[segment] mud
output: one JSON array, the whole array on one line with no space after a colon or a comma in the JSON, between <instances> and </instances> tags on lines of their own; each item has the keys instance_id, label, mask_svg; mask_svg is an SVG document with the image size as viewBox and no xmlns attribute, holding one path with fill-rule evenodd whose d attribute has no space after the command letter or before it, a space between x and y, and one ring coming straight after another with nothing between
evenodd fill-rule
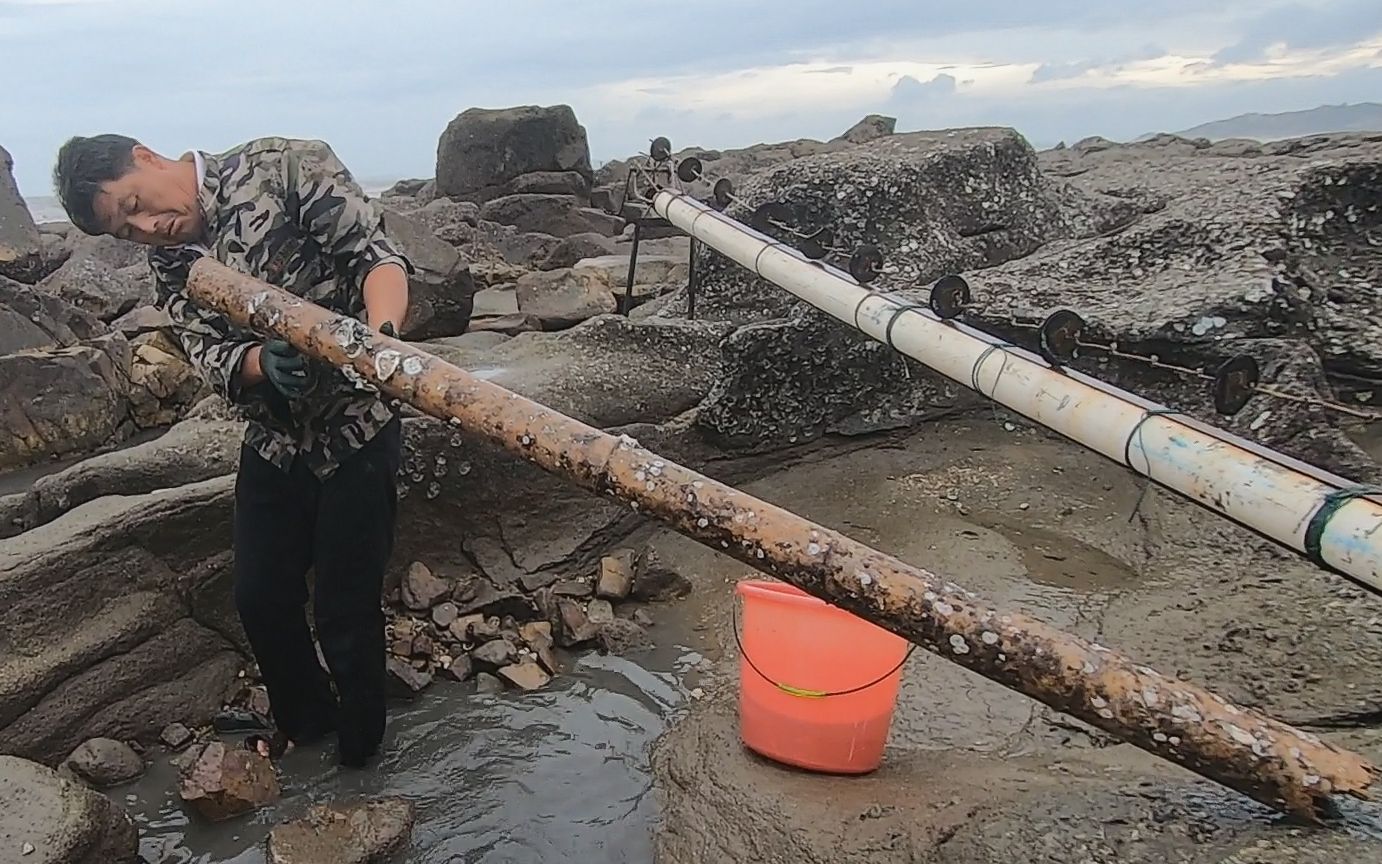
<instances>
[{"instance_id":1,"label":"mud","mask_svg":"<svg viewBox=\"0 0 1382 864\"><path fill-rule=\"evenodd\" d=\"M1055 625L1098 640L1156 668L1316 730L1375 759L1382 755L1382 735L1365 718L1382 704L1374 669L1382 658L1382 602L1167 492L1163 492L1077 446L984 413L981 420L935 424L890 444L844 454L826 454L745 486L745 490L944 575L998 606L1023 609ZM715 666L706 687L709 698L658 742L653 760L664 805L657 860L674 863L719 860L868 862L1311 861L1344 855L1350 860L1382 860L1378 809L1364 804L1341 828L1307 831L1248 801L927 653L916 653L905 670L884 766L868 778L832 778L784 769L745 751L738 742L735 710L737 659L731 632L732 582L758 574L664 531L653 539L661 554L701 578L687 606ZM1331 729L1341 717L1362 728Z\"/></svg>"}]
</instances>

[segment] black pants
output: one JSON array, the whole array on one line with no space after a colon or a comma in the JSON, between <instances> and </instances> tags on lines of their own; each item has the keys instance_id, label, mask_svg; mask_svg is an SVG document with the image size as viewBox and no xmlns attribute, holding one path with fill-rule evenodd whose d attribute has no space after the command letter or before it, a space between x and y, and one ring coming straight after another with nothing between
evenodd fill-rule
<instances>
[{"instance_id":1,"label":"black pants","mask_svg":"<svg viewBox=\"0 0 1382 864\"><path fill-rule=\"evenodd\" d=\"M336 730L341 761L359 765L377 752L385 727L385 639L381 595L384 573L393 548L396 517L396 473L400 465L401 429L397 418L322 482L299 460L285 474L248 447L242 447L236 493L234 529L235 597L237 608L266 685L277 727L294 741L304 743ZM314 615L317 634L331 677L319 664L303 609L308 600L306 573L314 570Z\"/></svg>"}]
</instances>

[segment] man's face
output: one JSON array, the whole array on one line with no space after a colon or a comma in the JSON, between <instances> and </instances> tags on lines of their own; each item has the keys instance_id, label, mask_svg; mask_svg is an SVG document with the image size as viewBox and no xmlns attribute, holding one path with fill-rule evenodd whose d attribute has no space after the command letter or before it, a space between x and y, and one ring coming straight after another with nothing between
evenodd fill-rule
<instances>
[{"instance_id":1,"label":"man's face","mask_svg":"<svg viewBox=\"0 0 1382 864\"><path fill-rule=\"evenodd\" d=\"M94 203L95 212L107 232L119 238L148 245L165 246L195 241L202 236L203 226L194 172L189 163L166 160L139 144L133 149L134 165L124 176L104 184Z\"/></svg>"}]
</instances>

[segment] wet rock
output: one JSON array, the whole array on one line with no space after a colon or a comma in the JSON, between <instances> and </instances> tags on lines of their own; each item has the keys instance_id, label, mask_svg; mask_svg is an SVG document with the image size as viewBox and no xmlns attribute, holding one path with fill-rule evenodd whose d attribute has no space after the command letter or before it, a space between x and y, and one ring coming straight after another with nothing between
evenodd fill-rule
<instances>
[{"instance_id":1,"label":"wet rock","mask_svg":"<svg viewBox=\"0 0 1382 864\"><path fill-rule=\"evenodd\" d=\"M107 738L93 738L79 745L67 759L64 764L78 776L99 789L105 789L132 781L141 775L145 767L141 758L125 743Z\"/></svg>"},{"instance_id":2,"label":"wet rock","mask_svg":"<svg viewBox=\"0 0 1382 864\"><path fill-rule=\"evenodd\" d=\"M432 673L417 669L405 659L391 655L385 660L390 692L399 698L412 699L425 690L433 681Z\"/></svg>"},{"instance_id":3,"label":"wet rock","mask_svg":"<svg viewBox=\"0 0 1382 864\"><path fill-rule=\"evenodd\" d=\"M556 600L556 604L559 618L555 625L557 643L563 647L572 647L592 640L598 636L598 628L589 619L586 612L573 600L563 597Z\"/></svg>"},{"instance_id":4,"label":"wet rock","mask_svg":"<svg viewBox=\"0 0 1382 864\"><path fill-rule=\"evenodd\" d=\"M600 599L590 600L586 610L588 620L595 625L600 626L615 620L614 609L608 600Z\"/></svg>"},{"instance_id":5,"label":"wet rock","mask_svg":"<svg viewBox=\"0 0 1382 864\"><path fill-rule=\"evenodd\" d=\"M635 552L631 549L621 549L601 559L600 572L595 591L597 596L605 599L617 601L626 599L632 591L634 578Z\"/></svg>"},{"instance_id":6,"label":"wet rock","mask_svg":"<svg viewBox=\"0 0 1382 864\"><path fill-rule=\"evenodd\" d=\"M579 598L588 597L593 594L593 589L589 582L578 580L561 580L551 586L553 594L557 596Z\"/></svg>"},{"instance_id":7,"label":"wet rock","mask_svg":"<svg viewBox=\"0 0 1382 864\"><path fill-rule=\"evenodd\" d=\"M537 262L538 269L546 271L572 267L585 259L614 255L617 247L613 239L608 235L592 232L587 232L568 236Z\"/></svg>"},{"instance_id":8,"label":"wet rock","mask_svg":"<svg viewBox=\"0 0 1382 864\"><path fill-rule=\"evenodd\" d=\"M13 177L13 160L7 150L0 146L0 276L31 281L23 278L31 275L38 268L41 258L41 241L40 234Z\"/></svg>"},{"instance_id":9,"label":"wet rock","mask_svg":"<svg viewBox=\"0 0 1382 864\"><path fill-rule=\"evenodd\" d=\"M454 248L436 237L427 227L398 212L385 210L385 219L391 238L397 242L414 266L416 272L409 277L409 300L408 311L401 335L407 339L418 340L465 333L472 315L473 299L477 287L468 264Z\"/></svg>"},{"instance_id":10,"label":"wet rock","mask_svg":"<svg viewBox=\"0 0 1382 864\"><path fill-rule=\"evenodd\" d=\"M479 580L476 584L476 591L473 597L457 604L461 614L466 615L477 613L500 618L511 616L517 619L526 619L534 616L535 610L531 599L520 592L510 589L499 589L486 580Z\"/></svg>"},{"instance_id":11,"label":"wet rock","mask_svg":"<svg viewBox=\"0 0 1382 864\"><path fill-rule=\"evenodd\" d=\"M442 664L442 675L454 681L461 682L469 679L474 673L474 666L469 654L460 654L451 658Z\"/></svg>"},{"instance_id":12,"label":"wet rock","mask_svg":"<svg viewBox=\"0 0 1382 864\"><path fill-rule=\"evenodd\" d=\"M649 547L638 560L631 595L636 599L652 602L662 602L683 597L691 592L692 586L689 580L662 562L661 558L655 549Z\"/></svg>"},{"instance_id":13,"label":"wet rock","mask_svg":"<svg viewBox=\"0 0 1382 864\"><path fill-rule=\"evenodd\" d=\"M518 664L506 666L498 670L498 675L511 684L525 691L532 691L540 689L550 683L551 677L536 663L529 660Z\"/></svg>"},{"instance_id":14,"label":"wet rock","mask_svg":"<svg viewBox=\"0 0 1382 864\"><path fill-rule=\"evenodd\" d=\"M76 247L72 255L63 265L37 285L38 290L57 296L103 321L110 322L139 306L153 305L155 298L152 272L146 263L134 262L121 266L120 255L113 261L108 247L102 238L84 238Z\"/></svg>"},{"instance_id":15,"label":"wet rock","mask_svg":"<svg viewBox=\"0 0 1382 864\"><path fill-rule=\"evenodd\" d=\"M470 655L477 667L491 671L513 663L518 659L517 649L512 643L505 639L499 638L484 643L473 650Z\"/></svg>"},{"instance_id":16,"label":"wet rock","mask_svg":"<svg viewBox=\"0 0 1382 864\"><path fill-rule=\"evenodd\" d=\"M481 216L483 220L511 226L520 232L540 233L560 238L589 233L612 237L618 236L624 229L624 219L584 205L577 197L566 195L528 194L515 194L493 199L481 207Z\"/></svg>"},{"instance_id":17,"label":"wet rock","mask_svg":"<svg viewBox=\"0 0 1382 864\"><path fill-rule=\"evenodd\" d=\"M104 326L94 317L63 300L0 276L0 355L29 350L70 347L85 339L93 338L105 332Z\"/></svg>"},{"instance_id":18,"label":"wet rock","mask_svg":"<svg viewBox=\"0 0 1382 864\"><path fill-rule=\"evenodd\" d=\"M179 750L192 742L194 735L186 726L180 723L173 723L164 727L160 734L160 741L170 749Z\"/></svg>"},{"instance_id":19,"label":"wet rock","mask_svg":"<svg viewBox=\"0 0 1382 864\"><path fill-rule=\"evenodd\" d=\"M452 588L448 583L437 577L422 562L413 562L402 580L402 599L407 608L416 611L427 611L450 595Z\"/></svg>"},{"instance_id":20,"label":"wet rock","mask_svg":"<svg viewBox=\"0 0 1382 864\"><path fill-rule=\"evenodd\" d=\"M602 650L612 654L621 655L651 648L653 643L645 630L637 623L628 619L612 618L598 624L599 631L598 640Z\"/></svg>"},{"instance_id":21,"label":"wet rock","mask_svg":"<svg viewBox=\"0 0 1382 864\"><path fill-rule=\"evenodd\" d=\"M476 675L476 685L478 693L487 694L493 694L502 693L505 688L503 682L497 677L483 672Z\"/></svg>"},{"instance_id":22,"label":"wet rock","mask_svg":"<svg viewBox=\"0 0 1382 864\"><path fill-rule=\"evenodd\" d=\"M512 336L527 332L533 332L542 330L542 322L539 316L519 313L485 318L478 318L473 321L470 328L470 332L494 332Z\"/></svg>"},{"instance_id":23,"label":"wet rock","mask_svg":"<svg viewBox=\"0 0 1382 864\"><path fill-rule=\"evenodd\" d=\"M650 613L643 609L636 609L631 616L632 621L642 627L647 628L654 626L655 622Z\"/></svg>"},{"instance_id":24,"label":"wet rock","mask_svg":"<svg viewBox=\"0 0 1382 864\"><path fill-rule=\"evenodd\" d=\"M453 622L459 617L459 612L455 604L450 601L445 601L432 608L431 616L434 623L437 627L445 629L450 627Z\"/></svg>"},{"instance_id":25,"label":"wet rock","mask_svg":"<svg viewBox=\"0 0 1382 864\"><path fill-rule=\"evenodd\" d=\"M574 172L589 182L593 176L586 133L569 106L558 105L549 107L525 106L502 109L470 108L451 121L438 141L436 187L438 195L485 202L517 177L536 172Z\"/></svg>"},{"instance_id":26,"label":"wet rock","mask_svg":"<svg viewBox=\"0 0 1382 864\"><path fill-rule=\"evenodd\" d=\"M0 356L0 469L31 463L40 459L91 450L118 441L133 429L124 425L128 417L129 344L120 336L110 335L73 347Z\"/></svg>"},{"instance_id":27,"label":"wet rock","mask_svg":"<svg viewBox=\"0 0 1382 864\"><path fill-rule=\"evenodd\" d=\"M314 805L303 818L279 825L270 832L267 845L268 859L271 864L382 864L406 845L414 824L414 808L410 802L399 798L383 798L355 804Z\"/></svg>"},{"instance_id":28,"label":"wet rock","mask_svg":"<svg viewBox=\"0 0 1382 864\"><path fill-rule=\"evenodd\" d=\"M150 428L170 426L182 417L192 405L209 393L209 388L183 355L169 353L151 344L142 344L134 347L130 375L130 397L131 415L137 425L143 428Z\"/></svg>"},{"instance_id":29,"label":"wet rock","mask_svg":"<svg viewBox=\"0 0 1382 864\"><path fill-rule=\"evenodd\" d=\"M213 821L223 821L253 811L276 801L282 792L270 760L243 748L234 748L217 741L204 746L180 777L178 795L204 818Z\"/></svg>"},{"instance_id":30,"label":"wet rock","mask_svg":"<svg viewBox=\"0 0 1382 864\"><path fill-rule=\"evenodd\" d=\"M0 860L17 864L136 864L140 861L137 832L129 816L107 796L60 776L45 766L19 758L0 755Z\"/></svg>"}]
</instances>

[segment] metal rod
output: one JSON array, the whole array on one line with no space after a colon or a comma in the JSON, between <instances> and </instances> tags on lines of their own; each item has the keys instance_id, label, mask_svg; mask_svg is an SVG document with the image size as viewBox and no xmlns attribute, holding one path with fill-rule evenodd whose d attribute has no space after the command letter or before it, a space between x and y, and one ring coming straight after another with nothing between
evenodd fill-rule
<instances>
[{"instance_id":1,"label":"metal rod","mask_svg":"<svg viewBox=\"0 0 1382 864\"><path fill-rule=\"evenodd\" d=\"M192 266L187 287L195 301L258 333L280 337L311 357L343 369L429 415L446 420L592 492L625 502L637 512L662 520L689 537L876 624L966 668L1267 805L1315 822L1329 815L1338 795L1366 798L1377 772L1365 759L1248 708L1237 707L1195 685L1162 675L1109 650L1019 613L990 609L962 588L841 534L656 455L627 436L612 436L470 374L410 344L378 334L356 320L333 313L203 257Z\"/></svg>"},{"instance_id":2,"label":"metal rod","mask_svg":"<svg viewBox=\"0 0 1382 864\"><path fill-rule=\"evenodd\" d=\"M626 289L621 311L624 316L630 316L633 305L633 292L635 281L637 260L641 237L642 217L634 219L634 227L628 272L626 283Z\"/></svg>"},{"instance_id":3,"label":"metal rod","mask_svg":"<svg viewBox=\"0 0 1382 864\"><path fill-rule=\"evenodd\" d=\"M745 267L827 313L946 376L1192 500L1264 535L1382 595L1382 504L1365 497L1367 488L1346 481L1334 486L1289 466L1287 457L1265 458L1173 412L1154 409L1109 385L1095 388L1079 377L1030 359L1031 354L964 327L949 327L927 312L900 309L896 301L867 289L833 267L811 261L687 195L665 189L655 196L652 207L667 221Z\"/></svg>"},{"instance_id":4,"label":"metal rod","mask_svg":"<svg viewBox=\"0 0 1382 864\"><path fill-rule=\"evenodd\" d=\"M697 288L697 277L696 264L697 242L695 238L691 238L689 246L687 301L687 316L689 320L694 320Z\"/></svg>"}]
</instances>

